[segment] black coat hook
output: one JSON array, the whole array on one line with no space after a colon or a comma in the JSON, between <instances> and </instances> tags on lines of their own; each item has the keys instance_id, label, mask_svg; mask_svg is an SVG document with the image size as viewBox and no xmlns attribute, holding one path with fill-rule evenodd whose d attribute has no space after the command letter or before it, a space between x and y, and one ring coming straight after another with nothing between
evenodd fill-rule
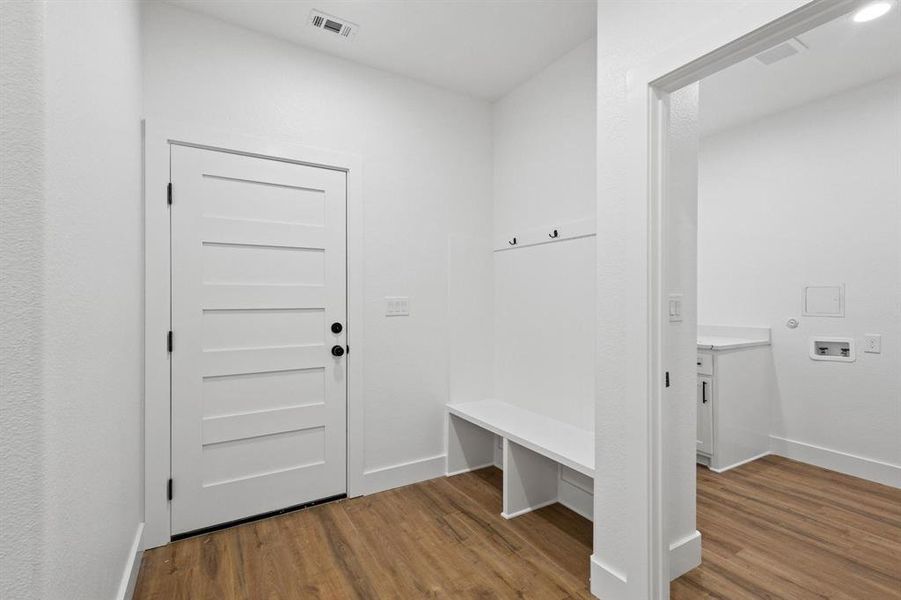
<instances>
[{"instance_id":1,"label":"black coat hook","mask_svg":"<svg viewBox=\"0 0 901 600\"><path fill-rule=\"evenodd\" d=\"M517 243L517 238L515 237L511 239L513 240L508 241L508 244L512 246L516 245Z\"/></svg>"},{"instance_id":2,"label":"black coat hook","mask_svg":"<svg viewBox=\"0 0 901 600\"><path fill-rule=\"evenodd\" d=\"M552 233L547 235L549 235L549 238L554 239L560 236L557 229L554 229Z\"/></svg>"}]
</instances>

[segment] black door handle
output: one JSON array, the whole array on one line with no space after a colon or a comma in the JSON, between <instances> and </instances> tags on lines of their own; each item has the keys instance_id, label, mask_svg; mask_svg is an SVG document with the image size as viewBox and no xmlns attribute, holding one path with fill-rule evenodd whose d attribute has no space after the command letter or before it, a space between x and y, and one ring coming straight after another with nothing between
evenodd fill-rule
<instances>
[{"instance_id":1,"label":"black door handle","mask_svg":"<svg viewBox=\"0 0 901 600\"><path fill-rule=\"evenodd\" d=\"M331 349L331 354L335 357L340 357L344 355L345 354L345 350L343 346L339 345L334 345Z\"/></svg>"},{"instance_id":2,"label":"black door handle","mask_svg":"<svg viewBox=\"0 0 901 600\"><path fill-rule=\"evenodd\" d=\"M702 404L706 404L708 400L707 397L707 381L702 381Z\"/></svg>"},{"instance_id":3,"label":"black door handle","mask_svg":"<svg viewBox=\"0 0 901 600\"><path fill-rule=\"evenodd\" d=\"M339 322L334 322L331 326L331 332L334 334L339 334L342 332L343 328L342 324Z\"/></svg>"}]
</instances>

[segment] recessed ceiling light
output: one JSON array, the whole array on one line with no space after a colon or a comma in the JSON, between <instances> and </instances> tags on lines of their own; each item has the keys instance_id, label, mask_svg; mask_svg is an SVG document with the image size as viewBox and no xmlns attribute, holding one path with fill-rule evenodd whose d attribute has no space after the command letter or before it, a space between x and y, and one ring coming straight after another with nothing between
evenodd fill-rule
<instances>
[{"instance_id":1,"label":"recessed ceiling light","mask_svg":"<svg viewBox=\"0 0 901 600\"><path fill-rule=\"evenodd\" d=\"M860 23L867 22L878 18L886 14L891 8L892 3L888 1L880 1L868 4L856 12L853 18L854 21Z\"/></svg>"}]
</instances>

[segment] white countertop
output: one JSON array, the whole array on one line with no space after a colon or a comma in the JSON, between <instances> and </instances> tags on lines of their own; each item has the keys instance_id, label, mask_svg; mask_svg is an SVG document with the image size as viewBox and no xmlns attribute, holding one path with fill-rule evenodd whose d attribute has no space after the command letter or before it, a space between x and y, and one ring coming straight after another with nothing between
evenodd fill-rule
<instances>
[{"instance_id":1,"label":"white countertop","mask_svg":"<svg viewBox=\"0 0 901 600\"><path fill-rule=\"evenodd\" d=\"M698 349L715 350L721 350L745 348L759 346L769 346L771 341L767 340L737 337L709 335L698 335L697 342Z\"/></svg>"},{"instance_id":2,"label":"white countertop","mask_svg":"<svg viewBox=\"0 0 901 600\"><path fill-rule=\"evenodd\" d=\"M750 327L716 326L698 325L697 348L704 350L729 350L771 345L771 338L770 329L765 327Z\"/></svg>"}]
</instances>

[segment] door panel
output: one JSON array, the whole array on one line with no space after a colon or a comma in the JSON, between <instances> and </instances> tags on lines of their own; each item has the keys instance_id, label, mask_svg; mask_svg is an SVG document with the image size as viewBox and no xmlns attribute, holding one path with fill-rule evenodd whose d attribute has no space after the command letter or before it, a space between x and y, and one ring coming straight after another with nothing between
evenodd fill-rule
<instances>
[{"instance_id":1,"label":"door panel","mask_svg":"<svg viewBox=\"0 0 901 600\"><path fill-rule=\"evenodd\" d=\"M345 173L272 160L174 145L171 149L171 173L174 199L171 214L172 242L172 472L173 476L172 531L175 535L339 494L346 492L346 357L334 358L330 346L343 343L345 334L333 335L329 328L332 322L346 322L345 224L346 188Z\"/></svg>"},{"instance_id":2,"label":"door panel","mask_svg":"<svg viewBox=\"0 0 901 600\"><path fill-rule=\"evenodd\" d=\"M261 181L237 179L208 174L205 184L210 193L204 200L204 213L211 217L217 217L291 223L322 226L325 224L325 195L318 189ZM255 201L251 204L247 203L246 198L247 193L252 193Z\"/></svg>"},{"instance_id":3,"label":"door panel","mask_svg":"<svg viewBox=\"0 0 901 600\"><path fill-rule=\"evenodd\" d=\"M324 368L314 368L243 374L204 378L202 384L203 415L207 418L212 418L247 412L251 410L273 410L305 405L324 404L326 389Z\"/></svg>"}]
</instances>

